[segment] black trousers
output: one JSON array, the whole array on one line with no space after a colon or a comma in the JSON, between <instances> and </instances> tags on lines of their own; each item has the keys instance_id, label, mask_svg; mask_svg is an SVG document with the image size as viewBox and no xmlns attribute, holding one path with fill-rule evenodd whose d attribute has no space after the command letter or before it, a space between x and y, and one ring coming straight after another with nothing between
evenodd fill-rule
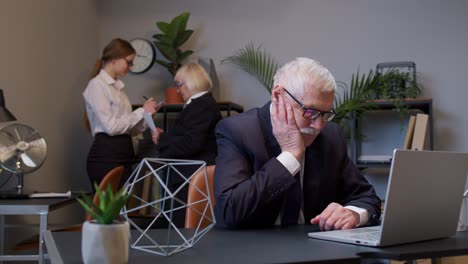
<instances>
[{"instance_id":1,"label":"black trousers","mask_svg":"<svg viewBox=\"0 0 468 264\"><path fill-rule=\"evenodd\" d=\"M87 171L89 179L94 188L94 181L99 185L99 184L107 173L114 168L121 165L125 166L125 172L120 185L121 187L132 173L132 166L136 161L131 138L129 135L124 135L110 136L104 133L99 133L94 136L94 141L89 152L87 160Z\"/></svg>"}]
</instances>

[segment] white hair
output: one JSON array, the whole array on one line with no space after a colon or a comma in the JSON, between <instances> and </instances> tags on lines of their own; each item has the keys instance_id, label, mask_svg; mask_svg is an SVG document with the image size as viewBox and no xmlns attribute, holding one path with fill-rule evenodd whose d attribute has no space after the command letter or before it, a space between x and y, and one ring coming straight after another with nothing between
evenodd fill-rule
<instances>
[{"instance_id":1,"label":"white hair","mask_svg":"<svg viewBox=\"0 0 468 264\"><path fill-rule=\"evenodd\" d=\"M301 96L304 94L306 87L312 87L317 88L322 92L334 92L336 89L336 83L334 78L328 70L318 62L309 58L300 57L283 65L276 73L274 77L274 86L281 85L294 95Z\"/></svg>"}]
</instances>

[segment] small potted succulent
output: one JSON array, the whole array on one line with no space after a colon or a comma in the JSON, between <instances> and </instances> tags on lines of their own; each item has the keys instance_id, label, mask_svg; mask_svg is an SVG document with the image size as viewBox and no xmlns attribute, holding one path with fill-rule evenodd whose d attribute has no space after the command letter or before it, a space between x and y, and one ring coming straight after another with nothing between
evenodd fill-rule
<instances>
[{"instance_id":1,"label":"small potted succulent","mask_svg":"<svg viewBox=\"0 0 468 264\"><path fill-rule=\"evenodd\" d=\"M169 23L161 21L156 23L157 26L161 32L157 34L153 35L155 45L164 57L167 60L156 60L156 62L164 67L174 76L179 68L182 66L182 62L190 55L194 52L191 50L182 51L181 47L190 37L193 33L193 30L187 29L187 22L191 13L185 12L172 19ZM166 104L172 104L183 103L182 97L176 93L177 87L171 87L166 89Z\"/></svg>"},{"instance_id":2,"label":"small potted succulent","mask_svg":"<svg viewBox=\"0 0 468 264\"><path fill-rule=\"evenodd\" d=\"M95 184L96 193L99 198L99 202L95 204L90 196L83 194L81 199L77 198L78 201L90 216L95 219L84 222L82 230L82 255L84 263L128 263L129 239L129 226L128 222L116 220L120 211L125 205L132 194L126 194L124 188L114 194L110 183L105 190L100 190L97 184Z\"/></svg>"}]
</instances>

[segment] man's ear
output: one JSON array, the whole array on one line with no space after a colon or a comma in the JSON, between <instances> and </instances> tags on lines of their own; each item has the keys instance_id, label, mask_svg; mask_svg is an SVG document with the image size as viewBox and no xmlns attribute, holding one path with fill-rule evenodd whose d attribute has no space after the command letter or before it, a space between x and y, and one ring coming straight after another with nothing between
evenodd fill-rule
<instances>
[{"instance_id":1,"label":"man's ear","mask_svg":"<svg viewBox=\"0 0 468 264\"><path fill-rule=\"evenodd\" d=\"M281 86L277 85L272 89L271 94L271 101L273 102L277 102L281 93L283 88Z\"/></svg>"}]
</instances>

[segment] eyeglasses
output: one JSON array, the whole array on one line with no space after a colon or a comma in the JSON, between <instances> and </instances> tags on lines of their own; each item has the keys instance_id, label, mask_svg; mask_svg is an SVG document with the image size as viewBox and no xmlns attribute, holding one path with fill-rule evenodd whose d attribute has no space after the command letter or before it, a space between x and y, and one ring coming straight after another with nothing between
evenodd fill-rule
<instances>
[{"instance_id":1,"label":"eyeglasses","mask_svg":"<svg viewBox=\"0 0 468 264\"><path fill-rule=\"evenodd\" d=\"M184 84L183 82L175 81L174 82L175 86L178 88L182 87Z\"/></svg>"},{"instance_id":2,"label":"eyeglasses","mask_svg":"<svg viewBox=\"0 0 468 264\"><path fill-rule=\"evenodd\" d=\"M129 67L133 67L134 66L134 62L132 61L130 61L125 58L123 58L126 62L128 66Z\"/></svg>"},{"instance_id":3,"label":"eyeglasses","mask_svg":"<svg viewBox=\"0 0 468 264\"><path fill-rule=\"evenodd\" d=\"M315 120L320 117L321 117L322 121L331 121L336 116L336 112L332 107L331 111L327 112L320 111L315 109L305 107L302 103L298 100L288 91L284 88L284 92L285 90L293 100L297 102L304 111L302 116L306 119Z\"/></svg>"}]
</instances>

